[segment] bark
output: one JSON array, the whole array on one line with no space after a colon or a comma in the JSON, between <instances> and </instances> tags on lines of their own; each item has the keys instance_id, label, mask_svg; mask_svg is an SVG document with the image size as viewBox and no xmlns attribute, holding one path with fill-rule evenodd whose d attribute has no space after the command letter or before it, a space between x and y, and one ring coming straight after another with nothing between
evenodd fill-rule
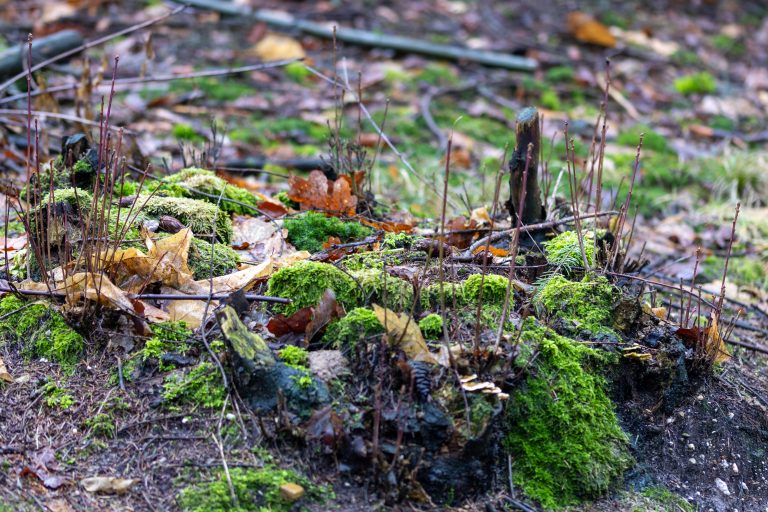
<instances>
[{"instance_id":1,"label":"bark","mask_svg":"<svg viewBox=\"0 0 768 512\"><path fill-rule=\"evenodd\" d=\"M542 201L538 178L538 161L540 150L540 138L539 115L535 107L529 107L518 113L516 129L516 147L509 162L510 176L510 197L507 203L507 207L513 219L513 226L516 222L519 213L522 225L536 224L544 221L546 214ZM524 204L520 204L529 145L531 146L530 159L527 166L526 190Z\"/></svg>"}]
</instances>

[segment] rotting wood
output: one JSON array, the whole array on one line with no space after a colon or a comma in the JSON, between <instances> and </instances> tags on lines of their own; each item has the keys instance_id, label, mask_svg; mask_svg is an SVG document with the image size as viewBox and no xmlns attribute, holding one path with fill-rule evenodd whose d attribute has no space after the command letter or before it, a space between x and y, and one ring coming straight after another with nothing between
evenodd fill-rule
<instances>
[{"instance_id":1,"label":"rotting wood","mask_svg":"<svg viewBox=\"0 0 768 512\"><path fill-rule=\"evenodd\" d=\"M84 40L81 34L74 30L65 30L34 40L32 47L32 61L33 65L43 61L53 56L72 50L83 44ZM22 43L0 52L0 79L14 75L23 71L26 66L28 55L28 43Z\"/></svg>"},{"instance_id":2,"label":"rotting wood","mask_svg":"<svg viewBox=\"0 0 768 512\"><path fill-rule=\"evenodd\" d=\"M247 18L265 23L276 29L295 31L326 39L333 39L347 43L363 46L387 49L430 56L444 59L470 61L489 66L522 71L533 71L538 67L538 63L532 59L515 55L428 42L412 38L342 27L335 27L325 23L317 23L297 18L286 12L263 9L253 10L235 3L227 3L216 0L186 0L178 2L194 7Z\"/></svg>"},{"instance_id":3,"label":"rotting wood","mask_svg":"<svg viewBox=\"0 0 768 512\"><path fill-rule=\"evenodd\" d=\"M536 224L545 220L546 214L541 198L541 194L538 179L538 158L540 150L540 138L539 115L536 107L527 107L518 114L516 129L516 147L509 162L510 176L510 197L507 203L507 208L511 215L514 224L519 214L523 225ZM525 199L523 206L519 204L523 185L523 178L527 166L527 173ZM531 145L530 161L526 163L529 145Z\"/></svg>"}]
</instances>

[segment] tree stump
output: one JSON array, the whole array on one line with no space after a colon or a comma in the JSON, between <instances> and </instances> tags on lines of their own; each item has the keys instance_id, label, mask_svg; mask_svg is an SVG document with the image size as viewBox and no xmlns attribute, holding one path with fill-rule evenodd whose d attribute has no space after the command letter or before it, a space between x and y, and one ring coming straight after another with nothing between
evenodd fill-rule
<instances>
[{"instance_id":1,"label":"tree stump","mask_svg":"<svg viewBox=\"0 0 768 512\"><path fill-rule=\"evenodd\" d=\"M522 225L535 224L545 220L546 214L542 201L538 180L538 161L540 150L540 139L539 116L536 107L527 107L518 114L516 128L516 147L509 162L510 178L510 197L506 205L515 226L519 214ZM525 181L526 192L524 199L524 204L520 204L529 145L531 146L530 158L527 168L527 177Z\"/></svg>"}]
</instances>

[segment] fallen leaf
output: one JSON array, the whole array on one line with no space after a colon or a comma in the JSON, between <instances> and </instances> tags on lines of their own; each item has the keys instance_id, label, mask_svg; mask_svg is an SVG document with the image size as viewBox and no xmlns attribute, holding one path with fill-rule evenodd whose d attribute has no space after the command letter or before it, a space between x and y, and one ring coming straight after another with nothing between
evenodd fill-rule
<instances>
[{"instance_id":1,"label":"fallen leaf","mask_svg":"<svg viewBox=\"0 0 768 512\"><path fill-rule=\"evenodd\" d=\"M313 313L310 323L306 326L305 335L305 342L308 344L314 337L320 331L333 320L341 317L344 312L337 302L335 293L330 289L326 289L323 294L319 302L313 309Z\"/></svg>"},{"instance_id":2,"label":"fallen leaf","mask_svg":"<svg viewBox=\"0 0 768 512\"><path fill-rule=\"evenodd\" d=\"M301 44L293 38L283 35L269 33L254 46L254 53L260 58L265 61L270 61L297 58L304 58L306 54Z\"/></svg>"},{"instance_id":3,"label":"fallen leaf","mask_svg":"<svg viewBox=\"0 0 768 512\"><path fill-rule=\"evenodd\" d=\"M329 181L321 171L316 170L311 172L308 179L297 176L290 176L289 181L290 189L287 196L301 205L301 210L309 210L314 209L324 211L328 213L354 216L357 204L357 197L352 192L351 179L347 176L342 176L334 181Z\"/></svg>"},{"instance_id":4,"label":"fallen leaf","mask_svg":"<svg viewBox=\"0 0 768 512\"><path fill-rule=\"evenodd\" d=\"M45 504L46 508L51 512L71 512L74 510L64 498L57 498L47 501Z\"/></svg>"},{"instance_id":5,"label":"fallen leaf","mask_svg":"<svg viewBox=\"0 0 768 512\"><path fill-rule=\"evenodd\" d=\"M334 410L332 406L329 405L315 411L307 422L305 429L308 439L320 441L327 446L335 446L337 442L344 434L344 424L342 420Z\"/></svg>"},{"instance_id":6,"label":"fallen leaf","mask_svg":"<svg viewBox=\"0 0 768 512\"><path fill-rule=\"evenodd\" d=\"M487 209L485 206L474 209L471 213L470 220L476 222L478 225L489 224L491 219Z\"/></svg>"},{"instance_id":7,"label":"fallen leaf","mask_svg":"<svg viewBox=\"0 0 768 512\"><path fill-rule=\"evenodd\" d=\"M580 41L605 47L612 48L616 46L616 39L611 33L607 27L586 13L578 11L573 11L568 14L567 19L567 28L570 34Z\"/></svg>"},{"instance_id":8,"label":"fallen leaf","mask_svg":"<svg viewBox=\"0 0 768 512\"><path fill-rule=\"evenodd\" d=\"M82 479L80 483L85 490L90 493L119 494L127 492L138 480L134 479L128 479L113 477L96 476Z\"/></svg>"},{"instance_id":9,"label":"fallen leaf","mask_svg":"<svg viewBox=\"0 0 768 512\"><path fill-rule=\"evenodd\" d=\"M396 343L405 353L409 359L433 364L437 364L437 359L430 353L417 322L406 313L398 314L393 311L375 304L373 306L374 312L380 322L385 328L389 337L391 342Z\"/></svg>"},{"instance_id":10,"label":"fallen leaf","mask_svg":"<svg viewBox=\"0 0 768 512\"><path fill-rule=\"evenodd\" d=\"M446 235L446 243L460 249L465 249L470 246L477 233L478 232L473 230L479 225L475 220L471 219L468 221L462 216L451 219L446 225L444 230L447 232L455 232Z\"/></svg>"},{"instance_id":11,"label":"fallen leaf","mask_svg":"<svg viewBox=\"0 0 768 512\"><path fill-rule=\"evenodd\" d=\"M290 333L295 334L302 334L306 332L307 327L312 319L313 307L306 307L297 311L289 317L279 314L272 317L267 324L267 328L275 337L280 337Z\"/></svg>"},{"instance_id":12,"label":"fallen leaf","mask_svg":"<svg viewBox=\"0 0 768 512\"><path fill-rule=\"evenodd\" d=\"M10 382L14 382L14 380L10 373L9 373L5 364L1 356L0 359L0 379L10 383Z\"/></svg>"}]
</instances>

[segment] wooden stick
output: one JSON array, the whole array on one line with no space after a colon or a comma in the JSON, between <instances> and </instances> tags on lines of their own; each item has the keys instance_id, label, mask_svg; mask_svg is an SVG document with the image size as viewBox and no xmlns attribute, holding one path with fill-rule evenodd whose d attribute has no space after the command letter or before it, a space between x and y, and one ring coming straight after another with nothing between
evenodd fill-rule
<instances>
[{"instance_id":1,"label":"wooden stick","mask_svg":"<svg viewBox=\"0 0 768 512\"><path fill-rule=\"evenodd\" d=\"M178 2L194 7L247 18L265 23L274 28L300 32L322 38L363 46L390 49L403 52L420 54L450 60L470 61L489 66L522 71L534 71L539 64L533 59L508 54L433 43L412 38L342 27L335 27L325 24L299 19L286 12L263 9L253 10L239 4L214 0L178 0Z\"/></svg>"},{"instance_id":2,"label":"wooden stick","mask_svg":"<svg viewBox=\"0 0 768 512\"><path fill-rule=\"evenodd\" d=\"M512 217L513 224L519 215L522 225L538 224L546 219L546 213L541 198L541 194L538 181L538 159L540 151L540 139L539 114L535 107L528 107L520 112L517 118L516 135L516 147L509 162L510 176L510 196L507 207ZM527 175L525 196L522 195L523 177L527 169ZM525 197L525 204L519 204L521 197ZM530 160L528 158L530 144Z\"/></svg>"}]
</instances>

